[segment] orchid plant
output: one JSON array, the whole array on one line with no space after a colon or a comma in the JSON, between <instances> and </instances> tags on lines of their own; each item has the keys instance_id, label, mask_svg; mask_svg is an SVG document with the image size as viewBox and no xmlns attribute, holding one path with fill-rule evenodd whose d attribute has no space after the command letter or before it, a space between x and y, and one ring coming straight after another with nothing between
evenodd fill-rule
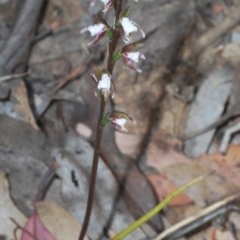
<instances>
[{"instance_id":1,"label":"orchid plant","mask_svg":"<svg viewBox=\"0 0 240 240\"><path fill-rule=\"evenodd\" d=\"M144 54L137 50L143 45L136 42L132 42L132 35L135 33L139 33L144 39L145 35L144 32L137 23L128 18L129 8L124 6L124 0L99 0L103 5L103 17L112 9L115 12L113 21L110 25L102 16L98 16L99 23L84 28L79 32L84 33L88 32L92 38L94 39L87 44L90 46L97 44L103 37L108 37L108 56L107 65L105 69L94 68L91 75L92 79L96 85L95 94L100 100L100 109L98 119L96 135L96 140L94 149L93 162L92 166L87 205L85 216L81 232L78 239L83 240L86 234L89 223L93 203L98 163L102 133L105 126L110 122L116 130L122 132L129 132L125 124L129 121L134 122L132 118L127 113L119 111L114 111L111 113L105 113L105 107L110 98L114 98L116 91L115 85L112 78L114 67L116 62L121 59L126 66L137 72L143 72L137 67L140 60L145 58ZM96 5L97 0L91 0L91 8ZM121 47L123 43L125 46Z\"/></svg>"}]
</instances>

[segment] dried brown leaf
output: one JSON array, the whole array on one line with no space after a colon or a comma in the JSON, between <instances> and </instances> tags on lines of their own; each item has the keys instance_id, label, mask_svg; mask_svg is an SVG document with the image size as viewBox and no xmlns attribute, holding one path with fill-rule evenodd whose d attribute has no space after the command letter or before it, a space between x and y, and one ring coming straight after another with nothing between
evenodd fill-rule
<instances>
[{"instance_id":1,"label":"dried brown leaf","mask_svg":"<svg viewBox=\"0 0 240 240\"><path fill-rule=\"evenodd\" d=\"M78 222L67 212L63 209L56 205L52 203L46 202L40 202L36 204L36 208L40 218L43 223L45 227L56 239L61 240L78 239L78 236L81 228ZM84 240L88 240L87 236Z\"/></svg>"},{"instance_id":2,"label":"dried brown leaf","mask_svg":"<svg viewBox=\"0 0 240 240\"><path fill-rule=\"evenodd\" d=\"M27 94L26 86L22 80L19 80L15 82L13 87L12 90L11 100L14 105L16 111L20 118L27 122L31 124L33 128L38 130L39 129L37 125L30 106L29 101Z\"/></svg>"},{"instance_id":3,"label":"dried brown leaf","mask_svg":"<svg viewBox=\"0 0 240 240\"><path fill-rule=\"evenodd\" d=\"M6 236L8 240L13 238L13 232L16 226L15 225L10 219L11 218L12 218L21 225L25 225L26 220L25 216L19 211L13 203L9 195L9 185L4 173L0 171L0 220L1 224L0 225L0 230L1 236Z\"/></svg>"}]
</instances>

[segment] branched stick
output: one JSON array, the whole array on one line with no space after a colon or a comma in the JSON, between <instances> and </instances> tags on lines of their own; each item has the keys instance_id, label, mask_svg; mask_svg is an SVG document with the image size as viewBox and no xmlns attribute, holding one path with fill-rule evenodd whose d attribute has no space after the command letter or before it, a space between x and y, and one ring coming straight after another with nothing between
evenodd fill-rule
<instances>
[{"instance_id":1,"label":"branched stick","mask_svg":"<svg viewBox=\"0 0 240 240\"><path fill-rule=\"evenodd\" d=\"M212 28L207 32L200 37L193 45L190 53L187 58L196 57L203 52L206 48L220 37L225 34L230 30L232 29L240 23L240 14L239 16L240 7L235 7L230 8L228 14L228 15L220 24L213 28Z\"/></svg>"},{"instance_id":2,"label":"branched stick","mask_svg":"<svg viewBox=\"0 0 240 240\"><path fill-rule=\"evenodd\" d=\"M17 17L16 21L10 35L3 46L0 52L0 67L9 72L12 72L19 64L24 62L23 59L27 60L26 56L28 55L31 45L32 41L32 37L35 32L41 11L46 0L25 0L22 5L20 9L17 9L17 13L15 14Z\"/></svg>"}]
</instances>

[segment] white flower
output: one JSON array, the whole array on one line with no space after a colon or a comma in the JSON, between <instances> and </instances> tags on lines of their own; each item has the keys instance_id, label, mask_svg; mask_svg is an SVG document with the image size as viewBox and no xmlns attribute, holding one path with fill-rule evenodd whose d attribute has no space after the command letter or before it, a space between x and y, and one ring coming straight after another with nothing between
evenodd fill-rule
<instances>
[{"instance_id":1,"label":"white flower","mask_svg":"<svg viewBox=\"0 0 240 240\"><path fill-rule=\"evenodd\" d=\"M128 18L124 17L121 20L120 18L120 22L122 26L124 34L124 39L123 39L125 43L129 43L131 42L131 38L130 37L132 33L140 31L141 34L143 38L145 37L145 33L144 32L138 25L138 24Z\"/></svg>"},{"instance_id":2,"label":"white flower","mask_svg":"<svg viewBox=\"0 0 240 240\"><path fill-rule=\"evenodd\" d=\"M98 71L95 72L97 73L92 73L91 76L94 82L96 83L97 87L96 86L97 91L95 91L95 95L97 96L97 93L100 92L104 97L105 101L106 101L108 97L114 98L115 90L115 86L111 79L111 75L110 75L106 73L101 73Z\"/></svg>"},{"instance_id":3,"label":"white flower","mask_svg":"<svg viewBox=\"0 0 240 240\"><path fill-rule=\"evenodd\" d=\"M107 29L107 28L104 24L101 23L93 25L83 28L80 32L81 33L89 32L92 37L95 36L94 40L87 44L89 45L93 45L97 43L101 38L103 38L104 35Z\"/></svg>"},{"instance_id":4,"label":"white flower","mask_svg":"<svg viewBox=\"0 0 240 240\"><path fill-rule=\"evenodd\" d=\"M98 89L101 94L102 92L103 98L104 96L105 102L107 100L109 96L113 97L112 90L112 82L109 74L103 73L100 80L98 82L97 89Z\"/></svg>"},{"instance_id":5,"label":"white flower","mask_svg":"<svg viewBox=\"0 0 240 240\"><path fill-rule=\"evenodd\" d=\"M139 52L140 51L135 51L133 52L122 52L123 62L124 60L125 65L134 70L140 73L142 72L141 69L138 69L137 66L134 65L134 63L138 63L140 59L145 59L145 55Z\"/></svg>"},{"instance_id":6,"label":"white flower","mask_svg":"<svg viewBox=\"0 0 240 240\"><path fill-rule=\"evenodd\" d=\"M127 133L128 131L128 130L125 125L130 121L134 123L133 119L127 114L123 112L119 111L114 111L116 112L111 113L109 117L110 122L112 123L115 129L121 132L123 132Z\"/></svg>"},{"instance_id":7,"label":"white flower","mask_svg":"<svg viewBox=\"0 0 240 240\"><path fill-rule=\"evenodd\" d=\"M131 60L135 62L139 62L139 58L145 59L145 58L144 54L143 54L138 51L136 52L130 52L126 53L126 56Z\"/></svg>"},{"instance_id":8,"label":"white flower","mask_svg":"<svg viewBox=\"0 0 240 240\"><path fill-rule=\"evenodd\" d=\"M114 125L116 130L118 130L122 132L128 132L127 128L125 126L127 122L127 119L123 118L117 118L119 119L112 120L112 122Z\"/></svg>"},{"instance_id":9,"label":"white flower","mask_svg":"<svg viewBox=\"0 0 240 240\"><path fill-rule=\"evenodd\" d=\"M103 90L104 89L110 91L111 87L111 80L109 75L105 73L105 75L104 73L98 83L97 87L99 90Z\"/></svg>"}]
</instances>

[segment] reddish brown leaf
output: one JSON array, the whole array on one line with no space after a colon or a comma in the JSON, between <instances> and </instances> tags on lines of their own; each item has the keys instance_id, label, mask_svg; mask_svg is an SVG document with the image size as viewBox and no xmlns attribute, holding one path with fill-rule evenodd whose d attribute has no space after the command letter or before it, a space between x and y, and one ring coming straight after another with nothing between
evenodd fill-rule
<instances>
[{"instance_id":1,"label":"reddish brown leaf","mask_svg":"<svg viewBox=\"0 0 240 240\"><path fill-rule=\"evenodd\" d=\"M172 149L172 147L160 146L153 142L152 141L149 145L147 152L147 165L148 165L155 168L157 170L161 172L161 169L168 166L179 163L185 163L189 162L189 159L182 154Z\"/></svg>"},{"instance_id":2,"label":"reddish brown leaf","mask_svg":"<svg viewBox=\"0 0 240 240\"><path fill-rule=\"evenodd\" d=\"M228 180L235 184L239 189L240 187L240 177L239 173L240 159L240 146L238 145L233 145L231 146L230 146L228 151L226 155L223 155L219 153L216 153L208 155L204 155L197 159L203 164L206 162L206 163L211 166L211 168L217 172L218 174L223 176Z\"/></svg>"},{"instance_id":3,"label":"reddish brown leaf","mask_svg":"<svg viewBox=\"0 0 240 240\"><path fill-rule=\"evenodd\" d=\"M222 13L223 12L225 8L223 4L215 4L212 8L213 12L216 14Z\"/></svg>"},{"instance_id":4,"label":"reddish brown leaf","mask_svg":"<svg viewBox=\"0 0 240 240\"><path fill-rule=\"evenodd\" d=\"M234 240L235 238L230 231L223 230L223 231L216 228L212 228L211 235L211 239L214 240Z\"/></svg>"},{"instance_id":5,"label":"reddish brown leaf","mask_svg":"<svg viewBox=\"0 0 240 240\"><path fill-rule=\"evenodd\" d=\"M60 23L57 21L53 21L50 25L50 29L53 31L57 30L60 26Z\"/></svg>"},{"instance_id":6,"label":"reddish brown leaf","mask_svg":"<svg viewBox=\"0 0 240 240\"><path fill-rule=\"evenodd\" d=\"M150 174L152 175L147 175L147 177L152 184L159 200L160 201L162 200L166 197L171 193L177 189L176 185L165 176L160 174ZM187 205L192 203L192 201L189 197L184 194L180 194L172 200L169 204L169 206L178 206Z\"/></svg>"}]
</instances>

